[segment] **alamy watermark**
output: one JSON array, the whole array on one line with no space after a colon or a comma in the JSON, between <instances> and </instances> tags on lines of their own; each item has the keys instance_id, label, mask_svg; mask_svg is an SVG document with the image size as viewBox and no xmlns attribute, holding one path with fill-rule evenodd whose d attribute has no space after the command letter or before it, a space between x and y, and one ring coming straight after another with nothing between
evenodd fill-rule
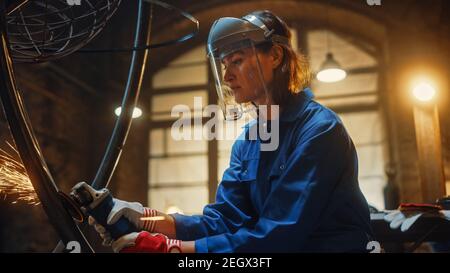
<instances>
[{"instance_id":1,"label":"alamy watermark","mask_svg":"<svg viewBox=\"0 0 450 273\"><path fill-rule=\"evenodd\" d=\"M80 6L81 4L81 0L66 0L66 3L70 6Z\"/></svg>"},{"instance_id":2,"label":"alamy watermark","mask_svg":"<svg viewBox=\"0 0 450 273\"><path fill-rule=\"evenodd\" d=\"M273 151L277 149L279 145L279 106L275 105L267 106L263 105L258 107L258 115L253 117L250 115L244 115L240 120L234 121L225 121L218 118L222 113L222 109L217 105L208 105L203 108L202 97L194 97L194 110L187 105L176 105L172 108L171 117L179 118L173 124L171 128L171 137L175 140L236 140L260 140L260 151ZM247 124L248 129L246 134L242 134L244 124ZM210 118L204 125L203 118Z\"/></svg>"},{"instance_id":3,"label":"alamy watermark","mask_svg":"<svg viewBox=\"0 0 450 273\"><path fill-rule=\"evenodd\" d=\"M369 241L366 246L366 250L371 251L368 253L381 253L381 244L377 241Z\"/></svg>"},{"instance_id":4,"label":"alamy watermark","mask_svg":"<svg viewBox=\"0 0 450 273\"><path fill-rule=\"evenodd\" d=\"M69 241L66 246L66 250L70 253L81 253L81 247L79 242L77 241Z\"/></svg>"},{"instance_id":5,"label":"alamy watermark","mask_svg":"<svg viewBox=\"0 0 450 273\"><path fill-rule=\"evenodd\" d=\"M366 3L371 6L381 6L381 0L366 0Z\"/></svg>"}]
</instances>

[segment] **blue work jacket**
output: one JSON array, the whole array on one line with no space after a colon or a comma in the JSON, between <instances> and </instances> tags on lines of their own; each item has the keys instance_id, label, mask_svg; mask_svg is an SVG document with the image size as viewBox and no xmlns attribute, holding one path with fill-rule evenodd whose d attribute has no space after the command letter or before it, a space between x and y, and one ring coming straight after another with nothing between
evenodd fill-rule
<instances>
[{"instance_id":1,"label":"blue work jacket","mask_svg":"<svg viewBox=\"0 0 450 273\"><path fill-rule=\"evenodd\" d=\"M282 110L279 120L279 147L274 151L261 151L260 146L260 139L250 140L246 137L251 126L258 126L258 121L246 126L243 135L233 144L229 168L225 171L217 191L215 203L205 206L203 214L190 216L174 214L177 239L188 241L195 240L196 252L364 252L368 242L372 240L372 234L368 204L359 187L357 154L353 143L339 118L333 111L314 101L311 90L306 88L290 104Z\"/></svg>"}]
</instances>

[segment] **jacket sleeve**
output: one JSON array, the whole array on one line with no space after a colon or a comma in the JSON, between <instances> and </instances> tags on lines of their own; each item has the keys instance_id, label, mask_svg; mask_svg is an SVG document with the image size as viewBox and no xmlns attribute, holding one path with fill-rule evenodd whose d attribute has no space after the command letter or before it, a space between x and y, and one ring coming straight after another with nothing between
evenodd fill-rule
<instances>
[{"instance_id":1,"label":"jacket sleeve","mask_svg":"<svg viewBox=\"0 0 450 273\"><path fill-rule=\"evenodd\" d=\"M237 140L233 143L229 167L225 170L222 180L218 188L216 196L216 202L205 206L202 215L197 215L189 216L178 214L172 214L175 220L176 230L176 238L180 240L193 240L207 236L212 236L224 233L233 233L238 229L244 225L249 225L254 219L254 212L249 193L249 181L241 181L240 176L241 164L240 147L246 141L242 140Z\"/></svg>"},{"instance_id":2,"label":"jacket sleeve","mask_svg":"<svg viewBox=\"0 0 450 273\"><path fill-rule=\"evenodd\" d=\"M228 232L218 235L199 239L195 241L196 252L283 252L298 251L312 232L317 227L319 218L340 178L346 165L345 161L349 158L349 140L344 128L339 122L334 121L323 121L304 132L298 139L297 144L285 163L285 167L279 178L273 182L272 189L265 202L260 217L252 228L244 227L234 233Z\"/></svg>"}]
</instances>

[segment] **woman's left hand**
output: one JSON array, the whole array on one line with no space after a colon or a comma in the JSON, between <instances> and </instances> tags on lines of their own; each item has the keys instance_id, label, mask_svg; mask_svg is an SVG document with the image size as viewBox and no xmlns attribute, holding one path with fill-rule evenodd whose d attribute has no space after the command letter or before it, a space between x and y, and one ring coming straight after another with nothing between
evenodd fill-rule
<instances>
[{"instance_id":1,"label":"woman's left hand","mask_svg":"<svg viewBox=\"0 0 450 273\"><path fill-rule=\"evenodd\" d=\"M134 232L123 236L116 240L112 242L112 247L114 252L127 253L136 253L140 252L151 253L181 253L181 241L174 239L170 239L166 236L159 233L153 234L143 231L138 233Z\"/></svg>"}]
</instances>

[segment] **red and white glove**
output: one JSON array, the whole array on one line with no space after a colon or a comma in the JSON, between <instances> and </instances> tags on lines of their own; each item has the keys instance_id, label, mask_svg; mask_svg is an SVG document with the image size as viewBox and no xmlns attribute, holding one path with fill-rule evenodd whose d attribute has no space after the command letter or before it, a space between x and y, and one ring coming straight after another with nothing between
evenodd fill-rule
<instances>
[{"instance_id":1,"label":"red and white glove","mask_svg":"<svg viewBox=\"0 0 450 273\"><path fill-rule=\"evenodd\" d=\"M154 234L144 231L138 233L136 232L125 235L115 241L112 242L112 247L114 252L127 253L181 253L181 241L174 239L170 239L166 236L158 233Z\"/></svg>"},{"instance_id":2,"label":"red and white glove","mask_svg":"<svg viewBox=\"0 0 450 273\"><path fill-rule=\"evenodd\" d=\"M111 211L108 216L107 221L108 225L112 225L116 222L123 216L129 220L138 230L145 230L150 232L154 232L156 224L156 220L150 220L152 219L145 220L141 220L141 218L149 218L159 216L163 216L155 210L150 208L144 207L140 203L136 202L128 202L118 199L114 198L114 205Z\"/></svg>"},{"instance_id":3,"label":"red and white glove","mask_svg":"<svg viewBox=\"0 0 450 273\"><path fill-rule=\"evenodd\" d=\"M115 223L123 216L126 218L140 231L144 230L152 233L155 231L156 223L159 220L154 217L160 216L164 215L155 210L150 208L144 207L140 203L136 202L128 202L118 199L114 198L114 205L109 214L107 220L107 224L111 225ZM103 245L108 246L112 244L113 240L109 232L101 225L96 222L95 219L89 216L88 221L89 225L93 226L103 240ZM147 218L147 220L142 220L142 218Z\"/></svg>"},{"instance_id":4,"label":"red and white glove","mask_svg":"<svg viewBox=\"0 0 450 273\"><path fill-rule=\"evenodd\" d=\"M434 204L416 203L401 203L398 209L390 212L384 216L384 220L390 223L390 229L396 229L400 227L401 232L405 232L410 229L413 224L416 223L419 218L425 215L429 215L431 216L438 217L450 220L450 214L448 210L443 210L442 206Z\"/></svg>"}]
</instances>

